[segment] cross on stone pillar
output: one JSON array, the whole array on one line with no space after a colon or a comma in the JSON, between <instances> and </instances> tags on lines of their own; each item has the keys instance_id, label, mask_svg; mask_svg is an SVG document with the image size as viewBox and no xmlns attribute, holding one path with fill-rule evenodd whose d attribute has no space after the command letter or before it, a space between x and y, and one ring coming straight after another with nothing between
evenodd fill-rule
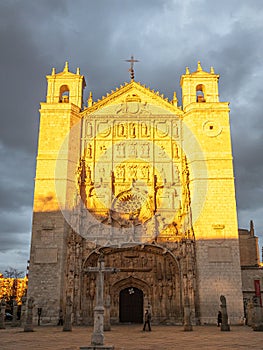
<instances>
[{"instance_id":1,"label":"cross on stone pillar","mask_svg":"<svg viewBox=\"0 0 263 350\"><path fill-rule=\"evenodd\" d=\"M96 273L96 305L94 309L94 328L93 333L91 339L91 347L79 347L83 350L88 349L114 349L114 347L109 345L104 347L104 273L114 273L118 271L117 268L105 267L104 257L102 253L98 259L97 267L88 267L86 271L92 273Z\"/></svg>"}]
</instances>

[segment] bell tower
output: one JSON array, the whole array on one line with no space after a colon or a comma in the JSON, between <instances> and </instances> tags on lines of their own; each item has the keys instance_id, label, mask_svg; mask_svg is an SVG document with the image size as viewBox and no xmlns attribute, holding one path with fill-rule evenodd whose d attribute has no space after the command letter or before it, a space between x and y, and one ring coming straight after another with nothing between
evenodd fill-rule
<instances>
[{"instance_id":1,"label":"bell tower","mask_svg":"<svg viewBox=\"0 0 263 350\"><path fill-rule=\"evenodd\" d=\"M42 319L48 321L56 320L65 298L63 294L65 251L68 228L60 207L68 209L71 204L71 189L74 183L74 176L80 154L81 110L85 80L78 67L76 74L69 72L68 63L66 62L63 72L57 73L52 68L52 74L47 76L47 91L46 102L41 102L40 115L40 122L37 159L34 196L34 206L32 232L28 295L34 297L35 305L42 308ZM58 200L58 187L60 196Z\"/></svg>"},{"instance_id":2,"label":"bell tower","mask_svg":"<svg viewBox=\"0 0 263 350\"><path fill-rule=\"evenodd\" d=\"M200 305L200 317L201 323L213 323L213 319L217 313L220 302L220 295L225 295L227 302L229 315L232 321L238 321L243 312L241 278L239 251L237 218L233 169L229 117L229 102L219 102L218 87L219 75L215 74L212 67L209 73L204 71L198 61L197 70L191 74L187 67L186 72L181 78L182 98L184 115L183 119L184 131L184 149L187 155L190 171L190 184L192 215L196 242L197 276Z\"/></svg>"}]
</instances>

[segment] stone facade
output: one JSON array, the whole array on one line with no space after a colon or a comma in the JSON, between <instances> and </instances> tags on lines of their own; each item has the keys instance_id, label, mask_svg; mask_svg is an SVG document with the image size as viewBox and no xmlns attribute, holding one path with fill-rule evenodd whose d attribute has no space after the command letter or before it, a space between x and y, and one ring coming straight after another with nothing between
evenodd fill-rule
<instances>
[{"instance_id":1,"label":"stone facade","mask_svg":"<svg viewBox=\"0 0 263 350\"><path fill-rule=\"evenodd\" d=\"M153 322L157 324L183 324L184 306L189 304L192 324L215 323L221 295L226 296L229 316L232 323L238 323L243 314L242 291L236 207L229 120L228 102L219 102L218 87L218 76L211 67L210 72L204 72L199 61L197 71L192 73L187 69L181 80L183 106L178 108L176 93L171 101L133 80L94 103L90 94L87 107L83 107L82 99L85 80L78 70L76 74L70 73L66 63L63 73L56 73L54 68L47 78L48 85L46 102L41 103L39 140L37 161L28 295L33 297L37 306L42 308L42 322L57 323L60 308L65 312L67 296L72 299L72 321L76 324L92 324L96 283L96 279L87 267L97 266L98 257L103 253L106 266L115 267L119 272L105 275L105 300L110 300L110 318L112 323L125 322L141 322L144 305L152 304Z\"/></svg>"}]
</instances>

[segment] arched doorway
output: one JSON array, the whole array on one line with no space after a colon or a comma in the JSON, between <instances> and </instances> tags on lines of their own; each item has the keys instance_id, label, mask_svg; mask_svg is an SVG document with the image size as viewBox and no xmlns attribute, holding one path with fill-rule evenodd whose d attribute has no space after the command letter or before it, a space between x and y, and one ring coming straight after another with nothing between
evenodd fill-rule
<instances>
[{"instance_id":1,"label":"arched doorway","mask_svg":"<svg viewBox=\"0 0 263 350\"><path fill-rule=\"evenodd\" d=\"M120 322L123 323L143 323L143 294L142 290L139 289L131 286L120 291L119 300L119 314Z\"/></svg>"}]
</instances>

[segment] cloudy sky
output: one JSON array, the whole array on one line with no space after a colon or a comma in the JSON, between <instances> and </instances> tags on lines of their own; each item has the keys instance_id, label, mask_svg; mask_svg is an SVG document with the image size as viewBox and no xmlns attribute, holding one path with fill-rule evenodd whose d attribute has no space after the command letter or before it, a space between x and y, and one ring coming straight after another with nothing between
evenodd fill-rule
<instances>
[{"instance_id":1,"label":"cloudy sky","mask_svg":"<svg viewBox=\"0 0 263 350\"><path fill-rule=\"evenodd\" d=\"M87 80L86 97L89 91L93 91L93 98L98 98L129 79L128 67L124 60L133 55L141 61L136 66L136 80L162 93L171 100L174 90L180 96L180 78L188 65L191 71L196 71L197 60L201 60L203 70L209 70L212 65L216 73L220 74L220 101L230 101L232 137L236 183L239 227L248 228L250 219L254 220L256 233L260 238L260 246L263 245L263 100L263 0L96 0L0 0L0 75L1 79L0 176L0 272L12 266L24 272L29 255L32 213L32 206L39 117L39 103L45 100L46 90L46 77L54 66L58 72L63 69L65 61L69 61L69 68L74 72L78 66Z\"/></svg>"}]
</instances>

